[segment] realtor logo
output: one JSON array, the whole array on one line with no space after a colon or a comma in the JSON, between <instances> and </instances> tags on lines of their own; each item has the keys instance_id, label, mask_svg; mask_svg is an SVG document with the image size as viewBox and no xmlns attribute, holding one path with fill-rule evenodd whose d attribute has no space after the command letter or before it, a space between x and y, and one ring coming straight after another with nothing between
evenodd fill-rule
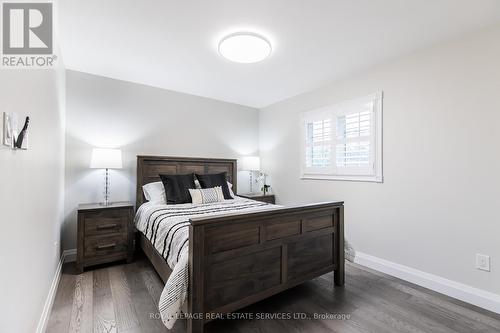
<instances>
[{"instance_id":1,"label":"realtor logo","mask_svg":"<svg viewBox=\"0 0 500 333\"><path fill-rule=\"evenodd\" d=\"M54 62L57 58L53 53L53 3L29 3L21 2L19 3L9 2L2 4L2 68L49 68L53 66Z\"/></svg>"},{"instance_id":2,"label":"realtor logo","mask_svg":"<svg viewBox=\"0 0 500 333\"><path fill-rule=\"evenodd\" d=\"M3 54L52 54L53 48L53 26L52 3L3 3Z\"/></svg>"}]
</instances>

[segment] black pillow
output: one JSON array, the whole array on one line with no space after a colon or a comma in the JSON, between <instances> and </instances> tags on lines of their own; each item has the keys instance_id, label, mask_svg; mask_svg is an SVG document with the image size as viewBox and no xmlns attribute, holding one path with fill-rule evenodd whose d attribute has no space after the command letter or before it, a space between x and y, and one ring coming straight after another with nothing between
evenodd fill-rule
<instances>
[{"instance_id":1,"label":"black pillow","mask_svg":"<svg viewBox=\"0 0 500 333\"><path fill-rule=\"evenodd\" d=\"M225 199L234 199L230 194L228 185L227 184L227 172L217 174L208 174L202 175L196 174L196 177L200 183L202 188L211 188L215 187L220 186L222 187L222 191Z\"/></svg>"},{"instance_id":2,"label":"black pillow","mask_svg":"<svg viewBox=\"0 0 500 333\"><path fill-rule=\"evenodd\" d=\"M178 175L167 175L159 174L164 186L167 204L172 204L191 203L192 199L189 192L189 189L195 189L194 176L193 172L192 174Z\"/></svg>"}]
</instances>

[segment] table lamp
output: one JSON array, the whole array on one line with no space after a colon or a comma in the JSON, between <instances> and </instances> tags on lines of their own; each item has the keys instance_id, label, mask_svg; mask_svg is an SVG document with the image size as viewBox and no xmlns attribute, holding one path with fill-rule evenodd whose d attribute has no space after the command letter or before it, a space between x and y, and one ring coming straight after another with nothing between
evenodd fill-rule
<instances>
[{"instance_id":1,"label":"table lamp","mask_svg":"<svg viewBox=\"0 0 500 333\"><path fill-rule=\"evenodd\" d=\"M122 169L122 153L120 149L94 148L92 151L92 155L90 164L90 168L95 169L105 169L105 186L103 194L104 196L104 202L101 203L101 205L107 206L111 204L110 200L110 193L109 189L110 185L109 178L109 169Z\"/></svg>"},{"instance_id":2,"label":"table lamp","mask_svg":"<svg viewBox=\"0 0 500 333\"><path fill-rule=\"evenodd\" d=\"M257 156L246 156L241 159L241 170L245 171L249 171L250 185L250 193L254 193L253 190L253 173L256 171L260 171L260 158Z\"/></svg>"}]
</instances>

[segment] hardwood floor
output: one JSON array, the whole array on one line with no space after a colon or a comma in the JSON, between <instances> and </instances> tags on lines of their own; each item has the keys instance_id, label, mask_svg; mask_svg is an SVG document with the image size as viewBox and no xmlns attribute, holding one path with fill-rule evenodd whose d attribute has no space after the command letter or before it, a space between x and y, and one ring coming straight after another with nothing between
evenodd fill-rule
<instances>
[{"instance_id":1,"label":"hardwood floor","mask_svg":"<svg viewBox=\"0 0 500 333\"><path fill-rule=\"evenodd\" d=\"M241 316L250 313L255 317L266 315L296 315L314 318L314 313L322 315L337 314L337 318L304 319L228 320L216 320L206 325L206 332L349 332L464 332L500 332L500 315L495 314L386 275L362 267L355 264L347 263L345 288L333 287L333 273L328 274L239 311ZM77 274L74 263L64 265L63 272L47 328L48 333L79 332L168 332L177 333L186 331L186 321L178 321L173 330L169 331L162 324L157 311L157 305L163 286L157 274L147 260L141 258L130 264L114 265Z\"/></svg>"}]
</instances>

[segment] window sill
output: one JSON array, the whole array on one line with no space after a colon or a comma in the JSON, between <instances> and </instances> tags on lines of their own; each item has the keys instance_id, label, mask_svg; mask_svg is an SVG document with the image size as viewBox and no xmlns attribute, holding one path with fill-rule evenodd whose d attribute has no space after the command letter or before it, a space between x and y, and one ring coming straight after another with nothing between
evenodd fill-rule
<instances>
[{"instance_id":1,"label":"window sill","mask_svg":"<svg viewBox=\"0 0 500 333\"><path fill-rule=\"evenodd\" d=\"M345 181L366 182L370 182L383 183L383 176L372 176L350 175L323 175L319 174L315 175L305 174L300 177L300 179L307 180L320 180L341 181Z\"/></svg>"}]
</instances>

